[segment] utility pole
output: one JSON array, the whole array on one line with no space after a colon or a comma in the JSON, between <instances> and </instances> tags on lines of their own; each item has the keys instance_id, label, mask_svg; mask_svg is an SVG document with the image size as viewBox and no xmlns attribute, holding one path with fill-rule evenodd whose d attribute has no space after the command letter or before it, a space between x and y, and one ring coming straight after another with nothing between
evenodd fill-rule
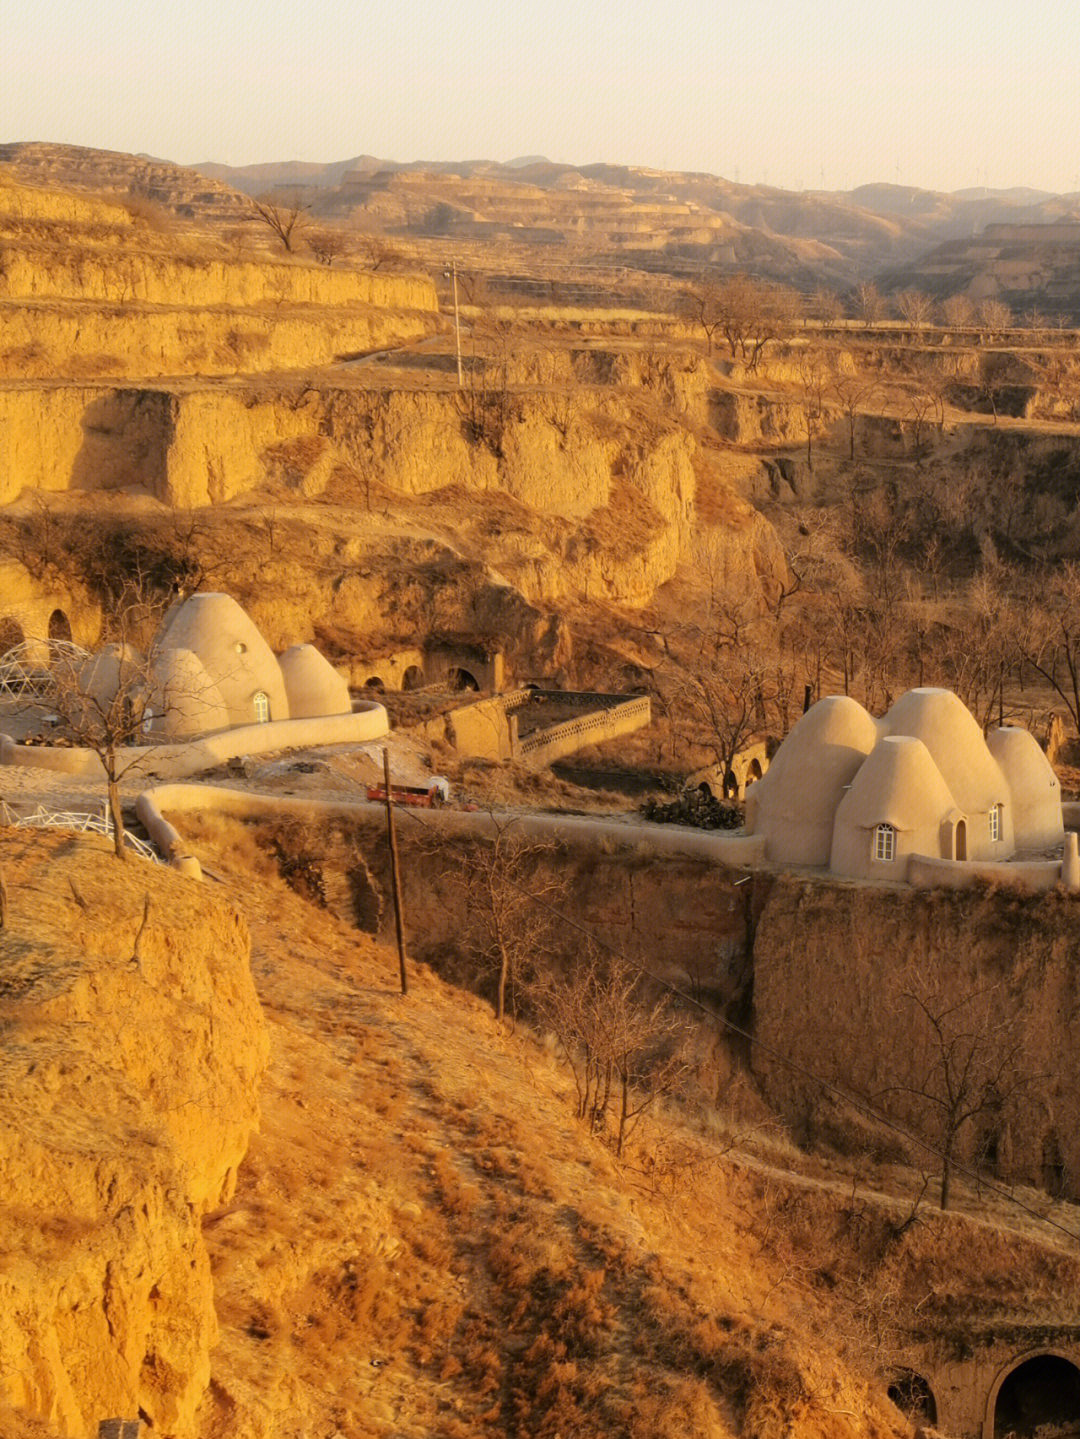
<instances>
[{"instance_id":1,"label":"utility pole","mask_svg":"<svg viewBox=\"0 0 1080 1439\"><path fill-rule=\"evenodd\" d=\"M459 390L463 387L463 377L461 348L456 259L453 259L451 267L453 294L456 354L457 372L457 378Z\"/></svg>"},{"instance_id":2,"label":"utility pole","mask_svg":"<svg viewBox=\"0 0 1080 1439\"><path fill-rule=\"evenodd\" d=\"M401 993L407 996L408 988L407 984L406 961L398 856L390 777L390 770L388 748L383 748L383 762L392 891L393 895Z\"/></svg>"}]
</instances>

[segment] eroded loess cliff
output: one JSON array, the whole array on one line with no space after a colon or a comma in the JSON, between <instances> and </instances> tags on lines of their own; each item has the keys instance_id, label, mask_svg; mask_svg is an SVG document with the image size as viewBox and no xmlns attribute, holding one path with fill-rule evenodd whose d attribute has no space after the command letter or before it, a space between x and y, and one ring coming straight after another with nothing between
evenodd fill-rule
<instances>
[{"instance_id":1,"label":"eroded loess cliff","mask_svg":"<svg viewBox=\"0 0 1080 1439\"><path fill-rule=\"evenodd\" d=\"M229 1198L258 1113L258 1088L267 1057L266 1035L250 972L247 927L237 911L161 867L133 859L121 865L98 840L54 833L6 831L2 840L10 909L3 937L0 1168L3 1178L3 1251L0 1255L0 1398L73 1439L95 1435L101 1418L142 1416L152 1433L187 1439L209 1378L209 1354L217 1334L210 1269L200 1229L201 1216Z\"/></svg>"}]
</instances>

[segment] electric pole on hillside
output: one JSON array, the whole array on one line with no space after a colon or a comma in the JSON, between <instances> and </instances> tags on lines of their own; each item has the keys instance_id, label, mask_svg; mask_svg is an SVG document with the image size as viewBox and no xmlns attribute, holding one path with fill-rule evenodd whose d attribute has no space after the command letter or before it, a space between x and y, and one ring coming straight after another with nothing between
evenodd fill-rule
<instances>
[{"instance_id":1,"label":"electric pole on hillside","mask_svg":"<svg viewBox=\"0 0 1080 1439\"><path fill-rule=\"evenodd\" d=\"M452 278L454 315L457 376L459 390L463 386L463 377L461 349L457 277L456 264L456 258L451 263L451 268L444 272L444 277Z\"/></svg>"},{"instance_id":2,"label":"electric pole on hillside","mask_svg":"<svg viewBox=\"0 0 1080 1439\"><path fill-rule=\"evenodd\" d=\"M383 748L383 762L392 891L393 895L401 993L407 996L408 989L407 984L406 961L398 856L392 797L388 748Z\"/></svg>"}]
</instances>

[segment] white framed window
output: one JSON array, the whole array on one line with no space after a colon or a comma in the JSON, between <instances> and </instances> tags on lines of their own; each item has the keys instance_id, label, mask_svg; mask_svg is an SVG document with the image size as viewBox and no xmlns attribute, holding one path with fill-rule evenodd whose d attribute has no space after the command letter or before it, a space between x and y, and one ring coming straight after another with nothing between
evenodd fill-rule
<instances>
[{"instance_id":1,"label":"white framed window","mask_svg":"<svg viewBox=\"0 0 1080 1439\"><path fill-rule=\"evenodd\" d=\"M267 723L270 719L270 704L268 695L264 692L258 690L253 697L253 703L256 723Z\"/></svg>"},{"instance_id":2,"label":"white framed window","mask_svg":"<svg viewBox=\"0 0 1080 1439\"><path fill-rule=\"evenodd\" d=\"M891 862L895 860L896 852L896 830L891 824L880 824L875 828L874 857L876 861Z\"/></svg>"},{"instance_id":3,"label":"white framed window","mask_svg":"<svg viewBox=\"0 0 1080 1439\"><path fill-rule=\"evenodd\" d=\"M989 811L989 823L990 841L995 842L1000 841L1002 834L1002 804L994 804Z\"/></svg>"}]
</instances>

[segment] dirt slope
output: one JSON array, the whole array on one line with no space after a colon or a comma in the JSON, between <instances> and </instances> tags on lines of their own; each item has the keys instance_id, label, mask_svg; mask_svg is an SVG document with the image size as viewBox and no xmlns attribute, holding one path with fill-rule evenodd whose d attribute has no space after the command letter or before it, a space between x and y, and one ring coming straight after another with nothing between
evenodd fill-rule
<instances>
[{"instance_id":1,"label":"dirt slope","mask_svg":"<svg viewBox=\"0 0 1080 1439\"><path fill-rule=\"evenodd\" d=\"M777 1305L784 1269L764 1248L737 1177L701 1147L657 1136L624 1168L573 1119L563 1075L536 1045L498 1029L478 1002L417 969L408 998L397 993L393 957L287 890L240 831L203 849L245 905L253 933L253 966L271 1033L272 1059L263 1098L263 1124L242 1171L235 1201L206 1221L222 1336L203 1413L202 1439L264 1439L288 1433L415 1436L522 1435L781 1435L886 1435L900 1418L838 1359L815 1299Z\"/></svg>"}]
</instances>

